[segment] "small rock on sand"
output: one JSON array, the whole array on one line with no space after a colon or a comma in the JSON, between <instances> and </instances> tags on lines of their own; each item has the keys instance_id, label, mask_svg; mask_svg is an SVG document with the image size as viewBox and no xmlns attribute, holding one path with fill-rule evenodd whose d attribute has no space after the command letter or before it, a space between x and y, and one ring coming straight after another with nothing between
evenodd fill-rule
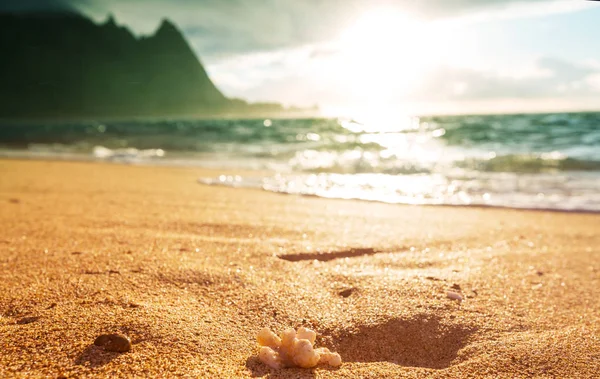
<instances>
[{"instance_id":1,"label":"small rock on sand","mask_svg":"<svg viewBox=\"0 0 600 379\"><path fill-rule=\"evenodd\" d=\"M102 346L106 351L119 352L121 353L131 351L131 342L129 338L123 335L119 334L105 334L95 338L94 345L98 346Z\"/></svg>"},{"instance_id":2,"label":"small rock on sand","mask_svg":"<svg viewBox=\"0 0 600 379\"><path fill-rule=\"evenodd\" d=\"M29 317L24 317L18 320L17 319L17 324L21 325L35 322L40 318L37 316L31 316Z\"/></svg>"},{"instance_id":3,"label":"small rock on sand","mask_svg":"<svg viewBox=\"0 0 600 379\"><path fill-rule=\"evenodd\" d=\"M447 297L450 299L454 300L458 300L460 302L464 301L463 300L463 296L460 294L455 292L449 291L447 293Z\"/></svg>"}]
</instances>

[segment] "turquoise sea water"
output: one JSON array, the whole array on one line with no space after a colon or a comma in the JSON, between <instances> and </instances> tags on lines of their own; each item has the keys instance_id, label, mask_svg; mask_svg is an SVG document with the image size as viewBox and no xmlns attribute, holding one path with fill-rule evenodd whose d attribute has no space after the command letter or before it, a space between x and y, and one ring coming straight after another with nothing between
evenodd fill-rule
<instances>
[{"instance_id":1,"label":"turquoise sea water","mask_svg":"<svg viewBox=\"0 0 600 379\"><path fill-rule=\"evenodd\" d=\"M342 119L204 120L156 120L152 121L20 123L0 122L0 156L96 160L141 164L194 165L215 168L259 169L270 174L244 177L223 175L215 178L198 178L205 184L261 188L270 191L338 198L354 198L396 203L419 204L477 205L570 210L600 211L600 113L404 118L373 123Z\"/></svg>"}]
</instances>

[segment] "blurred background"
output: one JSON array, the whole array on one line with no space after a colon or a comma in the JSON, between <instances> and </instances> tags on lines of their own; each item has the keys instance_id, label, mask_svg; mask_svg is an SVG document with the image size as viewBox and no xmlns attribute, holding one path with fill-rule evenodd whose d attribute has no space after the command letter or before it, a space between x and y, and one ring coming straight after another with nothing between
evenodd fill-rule
<instances>
[{"instance_id":1,"label":"blurred background","mask_svg":"<svg viewBox=\"0 0 600 379\"><path fill-rule=\"evenodd\" d=\"M0 157L94 160L142 164L194 165L222 169L259 169L254 176L225 175L201 179L201 183L254 187L278 192L415 204L476 205L600 211L600 114L596 112L600 103L600 6L597 2L564 0L426 1L308 0L228 0L152 0L4 1L0 5L0 47L4 54L0 67Z\"/></svg>"}]
</instances>

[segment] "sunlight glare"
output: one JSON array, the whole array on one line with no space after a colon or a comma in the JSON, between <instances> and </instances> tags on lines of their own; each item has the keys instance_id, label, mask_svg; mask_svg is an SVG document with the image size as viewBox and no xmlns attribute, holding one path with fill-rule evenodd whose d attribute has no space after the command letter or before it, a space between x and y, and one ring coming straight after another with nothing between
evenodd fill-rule
<instances>
[{"instance_id":1,"label":"sunlight glare","mask_svg":"<svg viewBox=\"0 0 600 379\"><path fill-rule=\"evenodd\" d=\"M431 49L432 31L423 24L395 10L389 9L378 9L364 15L342 34L340 41L341 48L346 58L346 72L356 78L363 87L357 90L377 91L385 93L391 90L405 92L414 84L425 65L428 57L427 50Z\"/></svg>"},{"instance_id":2,"label":"sunlight glare","mask_svg":"<svg viewBox=\"0 0 600 379\"><path fill-rule=\"evenodd\" d=\"M388 114L401 112L407 114L409 110L401 109L402 98L411 93L423 80L427 69L434 63L436 54L441 50L440 39L434 24L422 22L406 15L394 8L378 8L364 14L342 33L338 42L343 61L336 75L341 75L361 108L372 114L384 112Z\"/></svg>"}]
</instances>

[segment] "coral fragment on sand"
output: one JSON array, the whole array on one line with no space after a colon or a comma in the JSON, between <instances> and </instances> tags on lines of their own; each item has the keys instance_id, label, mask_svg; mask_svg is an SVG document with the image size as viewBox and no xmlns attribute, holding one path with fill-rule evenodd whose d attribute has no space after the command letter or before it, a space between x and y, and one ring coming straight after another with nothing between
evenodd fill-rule
<instances>
[{"instance_id":1,"label":"coral fragment on sand","mask_svg":"<svg viewBox=\"0 0 600 379\"><path fill-rule=\"evenodd\" d=\"M267 328L263 328L259 333L257 337L257 342L258 340L259 345L268 347L273 348L280 348L282 341L277 335Z\"/></svg>"},{"instance_id":2,"label":"coral fragment on sand","mask_svg":"<svg viewBox=\"0 0 600 379\"><path fill-rule=\"evenodd\" d=\"M270 367L277 369L282 368L282 363L278 352L267 346L262 346L259 352L259 357L260 361L264 363Z\"/></svg>"},{"instance_id":3,"label":"coral fragment on sand","mask_svg":"<svg viewBox=\"0 0 600 379\"><path fill-rule=\"evenodd\" d=\"M319 348L317 350L320 356L320 358L319 363L323 363L336 367L340 366L342 362L341 360L341 356L337 353L335 353L331 352L328 348Z\"/></svg>"},{"instance_id":4,"label":"coral fragment on sand","mask_svg":"<svg viewBox=\"0 0 600 379\"><path fill-rule=\"evenodd\" d=\"M296 331L291 328L284 331L280 337L267 328L262 329L257 336L257 340L261 348L258 355L259 360L270 367L277 369L285 367L292 367L311 368L316 366L321 363L335 367L339 367L342 363L341 356L337 353L332 352L326 348L314 348L314 343L316 339L316 333L308 328L301 327Z\"/></svg>"}]
</instances>

